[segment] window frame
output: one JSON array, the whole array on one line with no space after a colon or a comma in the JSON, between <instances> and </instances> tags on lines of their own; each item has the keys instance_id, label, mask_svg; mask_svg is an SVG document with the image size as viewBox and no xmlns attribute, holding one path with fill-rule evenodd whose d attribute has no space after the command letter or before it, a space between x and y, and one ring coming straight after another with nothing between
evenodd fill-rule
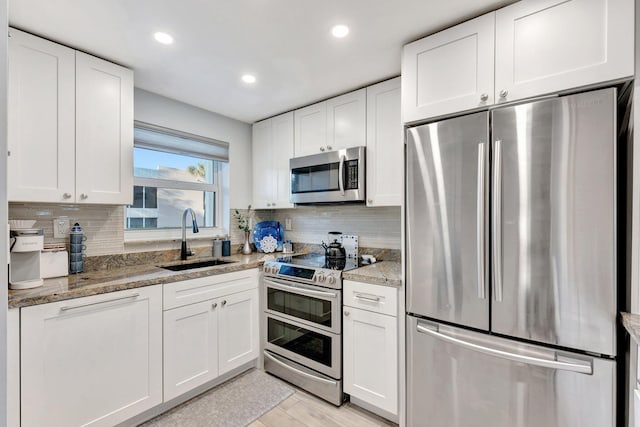
<instances>
[{"instance_id":1,"label":"window frame","mask_svg":"<svg viewBox=\"0 0 640 427\"><path fill-rule=\"evenodd\" d=\"M225 198L222 193L225 187L223 168L221 164L223 160L214 159L203 155L202 160L213 160L213 184L180 181L157 178L137 177L134 174L132 190L137 186L209 192L214 192L214 221L215 227L199 227L199 233L193 235L189 221L187 228L188 239L209 239L229 233L223 226L223 205ZM180 227L170 228L124 229L124 242L167 241L181 240L182 232ZM136 145L134 139L134 147L180 155L186 154L197 158L198 154L193 152L187 154L182 152L177 147L175 151L163 147L155 147L150 144L144 144ZM156 126L151 126L154 130L178 137L183 137L186 133ZM149 129L149 125L136 122L134 127ZM208 138L198 137L193 139L206 143ZM123 206L125 222L127 218L127 206Z\"/></svg>"}]
</instances>

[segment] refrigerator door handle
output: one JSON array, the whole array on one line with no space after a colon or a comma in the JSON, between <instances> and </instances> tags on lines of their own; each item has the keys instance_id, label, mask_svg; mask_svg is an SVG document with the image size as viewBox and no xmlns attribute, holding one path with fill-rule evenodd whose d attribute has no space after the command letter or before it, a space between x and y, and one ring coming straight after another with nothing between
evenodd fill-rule
<instances>
[{"instance_id":1,"label":"refrigerator door handle","mask_svg":"<svg viewBox=\"0 0 640 427\"><path fill-rule=\"evenodd\" d=\"M568 357L564 355L556 355L557 358L564 361L550 360L544 359L518 354L483 346L456 338L437 331L437 326L426 325L418 321L416 328L417 332L429 335L436 338L459 346L468 349L492 356L517 362L548 368L562 370L591 375L593 371L592 363L585 360L579 360Z\"/></svg>"},{"instance_id":2,"label":"refrigerator door handle","mask_svg":"<svg viewBox=\"0 0 640 427\"><path fill-rule=\"evenodd\" d=\"M485 180L485 167L486 163L485 156L485 152L486 142L482 142L478 144L477 184L477 250L478 298L482 299L486 299L485 286L485 200L485 191L486 187Z\"/></svg>"},{"instance_id":3,"label":"refrigerator door handle","mask_svg":"<svg viewBox=\"0 0 640 427\"><path fill-rule=\"evenodd\" d=\"M501 140L495 140L493 147L493 155L494 159L493 168L493 204L492 208L493 214L492 234L493 248L492 258L493 270L493 294L496 302L501 302L503 297L502 288L502 271L501 216L501 208L502 202L501 197L502 187L501 176L502 172L501 157Z\"/></svg>"}]
</instances>

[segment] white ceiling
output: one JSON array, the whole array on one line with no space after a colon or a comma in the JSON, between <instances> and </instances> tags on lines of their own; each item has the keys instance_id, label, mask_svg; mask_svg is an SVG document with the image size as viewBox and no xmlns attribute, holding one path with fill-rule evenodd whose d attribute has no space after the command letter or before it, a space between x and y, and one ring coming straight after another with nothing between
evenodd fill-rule
<instances>
[{"instance_id":1,"label":"white ceiling","mask_svg":"<svg viewBox=\"0 0 640 427\"><path fill-rule=\"evenodd\" d=\"M135 86L246 122L252 122L400 74L401 45L433 32L509 3L514 0L105 0L9 0L9 23L14 26L135 69ZM345 39L335 39L330 34L331 27L339 22L348 25L352 31ZM157 30L172 34L176 42L168 46L156 43L152 36ZM258 82L250 87L239 79L244 72L257 75Z\"/></svg>"}]
</instances>

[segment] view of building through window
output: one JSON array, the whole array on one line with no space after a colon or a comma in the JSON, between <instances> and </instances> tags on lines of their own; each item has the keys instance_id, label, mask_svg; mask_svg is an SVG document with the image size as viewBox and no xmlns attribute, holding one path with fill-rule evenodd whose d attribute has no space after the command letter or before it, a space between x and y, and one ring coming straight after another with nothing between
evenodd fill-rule
<instances>
[{"instance_id":1,"label":"view of building through window","mask_svg":"<svg viewBox=\"0 0 640 427\"><path fill-rule=\"evenodd\" d=\"M192 156L136 147L134 151L134 203L126 208L125 229L173 228L180 227L183 211L187 208L191 208L195 211L199 227L214 227L216 223L216 196L218 189L216 176L217 168L216 161Z\"/></svg>"}]
</instances>

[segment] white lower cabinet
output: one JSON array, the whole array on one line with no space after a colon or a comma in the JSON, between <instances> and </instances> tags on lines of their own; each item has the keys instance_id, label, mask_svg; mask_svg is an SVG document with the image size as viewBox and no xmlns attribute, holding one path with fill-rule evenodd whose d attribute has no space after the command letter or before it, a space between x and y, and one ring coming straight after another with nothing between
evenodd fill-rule
<instances>
[{"instance_id":1,"label":"white lower cabinet","mask_svg":"<svg viewBox=\"0 0 640 427\"><path fill-rule=\"evenodd\" d=\"M156 285L147 287L34 306L21 309L21 426L113 426L162 402L162 286Z\"/></svg>"},{"instance_id":2,"label":"white lower cabinet","mask_svg":"<svg viewBox=\"0 0 640 427\"><path fill-rule=\"evenodd\" d=\"M380 301L389 300L388 295L390 290L398 292L392 288L350 281L344 281L344 295L354 294L362 300L363 305L357 307L349 306L347 296L343 310L343 351L344 391L350 395L386 412L394 416L398 414L398 334L397 305L394 309L394 315L381 314L388 311L390 307L383 308L378 306Z\"/></svg>"},{"instance_id":3,"label":"white lower cabinet","mask_svg":"<svg viewBox=\"0 0 640 427\"><path fill-rule=\"evenodd\" d=\"M189 295L190 304L169 309L164 312L164 402L168 401L190 390L257 358L259 345L258 328L258 273L256 269L165 285L165 297L168 291L179 289L181 294ZM165 306L171 306L176 301L165 299ZM199 293L201 301L193 302Z\"/></svg>"}]
</instances>

